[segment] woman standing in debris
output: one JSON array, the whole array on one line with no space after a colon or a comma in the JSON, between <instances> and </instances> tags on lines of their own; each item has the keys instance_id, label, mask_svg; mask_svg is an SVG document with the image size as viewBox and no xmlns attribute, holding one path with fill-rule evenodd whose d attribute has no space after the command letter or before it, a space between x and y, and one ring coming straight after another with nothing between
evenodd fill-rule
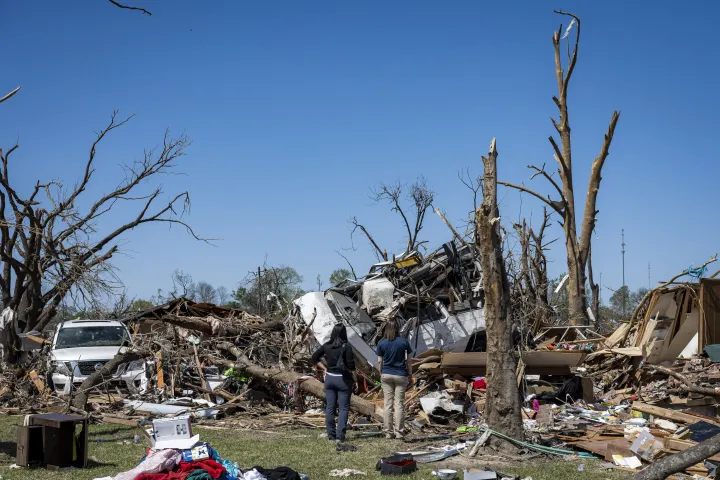
<instances>
[{"instance_id":1,"label":"woman standing in debris","mask_svg":"<svg viewBox=\"0 0 720 480\"><path fill-rule=\"evenodd\" d=\"M381 381L384 397L384 429L386 438L393 438L402 439L404 435L405 405L405 393L409 382L411 350L409 343L405 338L398 336L398 329L396 321L388 321L384 328L384 338L380 340L377 346L378 363L381 371ZM393 419L394 421L394 436L393 433Z\"/></svg>"},{"instance_id":2,"label":"woman standing in debris","mask_svg":"<svg viewBox=\"0 0 720 480\"><path fill-rule=\"evenodd\" d=\"M348 343L346 327L340 323L333 327L329 341L318 348L312 356L311 363L325 372L324 390L326 395L326 426L328 439L344 443L349 412L351 395L356 379L354 356L352 348ZM335 413L336 407L338 411L337 428L335 422ZM328 366L326 367L319 361L324 357Z\"/></svg>"}]
</instances>

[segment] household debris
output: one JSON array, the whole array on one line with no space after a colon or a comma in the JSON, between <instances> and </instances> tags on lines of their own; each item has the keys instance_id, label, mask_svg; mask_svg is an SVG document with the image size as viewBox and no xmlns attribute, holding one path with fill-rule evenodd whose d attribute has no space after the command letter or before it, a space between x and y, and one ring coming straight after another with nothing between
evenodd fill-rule
<instances>
[{"instance_id":1,"label":"household debris","mask_svg":"<svg viewBox=\"0 0 720 480\"><path fill-rule=\"evenodd\" d=\"M414 252L374 265L365 279L344 281L324 292L312 292L299 298L285 318L264 319L236 309L178 299L124 319L133 347L104 363L67 397L48 384L55 365L46 361L53 341L33 340L22 367L0 373L0 413L17 414L46 412L80 414L89 421L135 426L166 418L223 430L291 427L323 430L324 392L321 374L309 364L309 355L336 322L345 323L359 368L359 391L352 396L351 438L379 436L383 402L374 350L383 322L396 321L416 351L411 363L413 381L406 394L409 433L404 442L429 446L408 452L414 463L435 463L464 452L471 458L490 448L491 435L512 443L527 454L603 458L610 467L636 472L651 462L688 450L720 432L717 408L720 386L720 280L703 278L694 283L669 283L650 292L628 322L603 335L593 327L555 324L550 317L517 329L518 381L524 396L523 421L527 438L522 442L500 436L482 424L487 384L482 289L478 267L467 247L450 242L426 257ZM145 362L143 389L129 389L115 381L131 362ZM720 456L715 454L684 469L687 474L712 476ZM184 438L188 445L197 439Z\"/></svg>"},{"instance_id":2,"label":"household debris","mask_svg":"<svg viewBox=\"0 0 720 480\"><path fill-rule=\"evenodd\" d=\"M151 428L146 429L146 436L150 439L151 447L146 455L133 470L117 474L115 477L103 477L94 480L154 480L158 478L204 478L234 480L266 480L276 478L292 480L300 480L308 478L287 467L279 467L268 469L257 466L245 469L241 468L239 464L225 459L207 443L200 441L199 435L193 436L189 417L161 419L153 421Z\"/></svg>"}]
</instances>

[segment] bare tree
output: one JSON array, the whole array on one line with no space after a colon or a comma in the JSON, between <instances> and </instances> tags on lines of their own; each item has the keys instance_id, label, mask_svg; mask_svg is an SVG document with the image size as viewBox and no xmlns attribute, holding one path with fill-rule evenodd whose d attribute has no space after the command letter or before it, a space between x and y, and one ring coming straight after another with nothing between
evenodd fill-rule
<instances>
[{"instance_id":1,"label":"bare tree","mask_svg":"<svg viewBox=\"0 0 720 480\"><path fill-rule=\"evenodd\" d=\"M98 147L109 133L127 123L131 117L119 121L114 111L108 125L100 131L91 146L81 179L70 190L60 181L36 182L25 198L19 192L26 188L16 184L10 174L10 160L18 145L0 153L0 228L2 273L0 283L3 306L14 313L14 324L25 331L42 330L54 317L61 302L68 294L80 299L92 298L98 290L111 291L118 286L114 281L111 259L119 250L118 240L136 227L149 223L181 226L196 239L202 240L182 218L190 204L188 192L182 193L161 204L162 191L159 187L146 194L138 192L138 187L149 180L171 172L177 160L184 156L190 141L185 134L173 139L167 131L160 146L146 151L141 159L124 166L125 177L115 189L94 201L85 198L95 170ZM101 219L119 203L139 203L138 214L113 229L103 224L103 234L99 234ZM90 205L85 211L80 204Z\"/></svg>"},{"instance_id":2,"label":"bare tree","mask_svg":"<svg viewBox=\"0 0 720 480\"><path fill-rule=\"evenodd\" d=\"M190 274L179 269L177 269L172 273L173 291L170 295L174 298L184 298L194 300L197 295L197 288Z\"/></svg>"},{"instance_id":3,"label":"bare tree","mask_svg":"<svg viewBox=\"0 0 720 480\"><path fill-rule=\"evenodd\" d=\"M227 288L223 286L219 286L216 290L217 300L220 305L226 305L230 299L230 295L228 290Z\"/></svg>"},{"instance_id":4,"label":"bare tree","mask_svg":"<svg viewBox=\"0 0 720 480\"><path fill-rule=\"evenodd\" d=\"M515 317L524 322L539 324L546 321L550 317L549 286L546 251L555 240L545 242L545 236L546 230L550 224L551 214L544 208L543 221L537 233L524 218L521 224L515 224L514 228L519 242L519 261L517 267L517 273L513 282L513 305ZM513 271L509 267L507 271Z\"/></svg>"},{"instance_id":5,"label":"bare tree","mask_svg":"<svg viewBox=\"0 0 720 480\"><path fill-rule=\"evenodd\" d=\"M197 301L203 303L216 303L217 299L217 294L213 286L207 282L202 281L198 283L196 288L197 294Z\"/></svg>"},{"instance_id":6,"label":"bare tree","mask_svg":"<svg viewBox=\"0 0 720 480\"><path fill-rule=\"evenodd\" d=\"M399 183L391 184L381 183L373 193L373 197L376 202L386 201L391 204L391 209L400 215L407 233L407 251L412 251L424 242L419 241L419 235L422 230L426 213L432 207L435 196L435 192L428 186L425 178L421 176L416 181L409 185L404 185ZM409 206L403 207L404 199L408 202Z\"/></svg>"},{"instance_id":7,"label":"bare tree","mask_svg":"<svg viewBox=\"0 0 720 480\"><path fill-rule=\"evenodd\" d=\"M483 200L476 212L476 222L477 226L476 247L479 251L483 274L483 286L485 293L485 304L484 309L487 337L487 360L488 382L484 418L490 428L516 439L523 439L523 428L521 416L521 401L516 377L517 359L514 353L512 334L513 330L510 297L510 288L504 264L502 243L500 233L500 217L497 201L497 158L496 141L493 137L487 157L483 157L484 171Z\"/></svg>"},{"instance_id":8,"label":"bare tree","mask_svg":"<svg viewBox=\"0 0 720 480\"><path fill-rule=\"evenodd\" d=\"M538 167L532 164L527 167L534 171L532 178L540 176L546 179L558 195L559 200L552 200L524 186L505 182L498 183L529 194L543 201L561 216L566 245L568 270L569 316L571 324L583 324L587 322L585 286L587 269L590 257L592 233L595 227L597 216L596 202L601 180L601 172L609 151L619 116L617 110L613 114L599 154L592 163L591 170L580 231L578 236L572 161L571 136L567 98L570 81L577 62L580 33L580 19L573 14L557 11L555 12L572 18L564 36L562 26L554 33L553 38L558 94L553 100L559 111L559 121L551 120L560 137L561 147L551 135L549 139L555 153L554 157L559 166L558 173L561 181L559 185L552 174L545 170L545 165ZM567 72L565 71L561 57L561 40L568 37L568 49ZM574 26L575 34L574 48L570 49L570 33Z\"/></svg>"},{"instance_id":9,"label":"bare tree","mask_svg":"<svg viewBox=\"0 0 720 480\"><path fill-rule=\"evenodd\" d=\"M409 185L400 183L390 184L382 183L372 191L371 199L376 203L387 202L391 204L391 210L399 214L402 220L407 237L406 244L406 251L410 252L426 242L419 241L419 235L423 228L426 214L432 207L435 196L435 192L427 185L425 178L421 176L416 181ZM365 235L372 246L378 260L389 261L387 250L381 247L363 224L358 221L357 217L352 217L350 221L353 226L351 233L351 240L353 240L354 234L359 230Z\"/></svg>"}]
</instances>

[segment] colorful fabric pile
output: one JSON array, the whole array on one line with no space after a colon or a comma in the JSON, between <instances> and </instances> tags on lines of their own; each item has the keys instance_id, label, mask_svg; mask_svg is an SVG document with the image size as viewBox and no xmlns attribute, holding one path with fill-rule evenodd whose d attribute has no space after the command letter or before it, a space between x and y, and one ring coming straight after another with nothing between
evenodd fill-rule
<instances>
[{"instance_id":1,"label":"colorful fabric pile","mask_svg":"<svg viewBox=\"0 0 720 480\"><path fill-rule=\"evenodd\" d=\"M94 480L303 480L308 478L287 467L280 467L273 469L265 469L260 466L242 472L238 464L222 458L219 453L206 443L200 443L192 449L182 451L173 449L149 450L147 456L143 458L135 468L112 477L97 478Z\"/></svg>"}]
</instances>

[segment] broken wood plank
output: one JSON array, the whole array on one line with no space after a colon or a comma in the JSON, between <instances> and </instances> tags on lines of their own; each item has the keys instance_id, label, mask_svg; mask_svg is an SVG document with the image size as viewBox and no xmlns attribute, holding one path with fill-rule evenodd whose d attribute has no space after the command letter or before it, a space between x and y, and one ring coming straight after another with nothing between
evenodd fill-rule
<instances>
[{"instance_id":1,"label":"broken wood plank","mask_svg":"<svg viewBox=\"0 0 720 480\"><path fill-rule=\"evenodd\" d=\"M692 424L696 423L702 419L694 415L691 415L687 413L681 412L639 402L634 402L632 405L632 409L645 413L651 414L659 417L669 419L675 421ZM720 426L720 423L709 421L709 423Z\"/></svg>"},{"instance_id":2,"label":"broken wood plank","mask_svg":"<svg viewBox=\"0 0 720 480\"><path fill-rule=\"evenodd\" d=\"M25 338L29 339L34 342L41 344L49 344L53 343L51 341L38 336L30 335L29 334L25 336L27 337Z\"/></svg>"},{"instance_id":3,"label":"broken wood plank","mask_svg":"<svg viewBox=\"0 0 720 480\"><path fill-rule=\"evenodd\" d=\"M583 450L585 450L598 455L604 457L610 445L614 445L620 448L630 448L630 442L623 438L617 438L612 440L594 441L588 441L574 442L573 445Z\"/></svg>"},{"instance_id":4,"label":"broken wood plank","mask_svg":"<svg viewBox=\"0 0 720 480\"><path fill-rule=\"evenodd\" d=\"M198 356L197 347L194 343L193 346L194 358L199 376L200 374L201 385L204 391L208 391L207 383L205 379L204 373ZM210 393L205 393L204 395L206 400L211 401Z\"/></svg>"},{"instance_id":5,"label":"broken wood plank","mask_svg":"<svg viewBox=\"0 0 720 480\"><path fill-rule=\"evenodd\" d=\"M137 427L140 421L136 420L127 418L123 418L107 415L103 415L101 418L104 423L122 425L126 426Z\"/></svg>"},{"instance_id":6,"label":"broken wood plank","mask_svg":"<svg viewBox=\"0 0 720 480\"><path fill-rule=\"evenodd\" d=\"M46 386L44 381L39 377L38 373L34 370L33 370L29 372L29 376L35 386L39 392L39 393L44 395L46 392Z\"/></svg>"},{"instance_id":7,"label":"broken wood plank","mask_svg":"<svg viewBox=\"0 0 720 480\"><path fill-rule=\"evenodd\" d=\"M164 389L165 387L163 367L162 356L162 349L156 353L155 361L157 380L157 388Z\"/></svg>"}]
</instances>

